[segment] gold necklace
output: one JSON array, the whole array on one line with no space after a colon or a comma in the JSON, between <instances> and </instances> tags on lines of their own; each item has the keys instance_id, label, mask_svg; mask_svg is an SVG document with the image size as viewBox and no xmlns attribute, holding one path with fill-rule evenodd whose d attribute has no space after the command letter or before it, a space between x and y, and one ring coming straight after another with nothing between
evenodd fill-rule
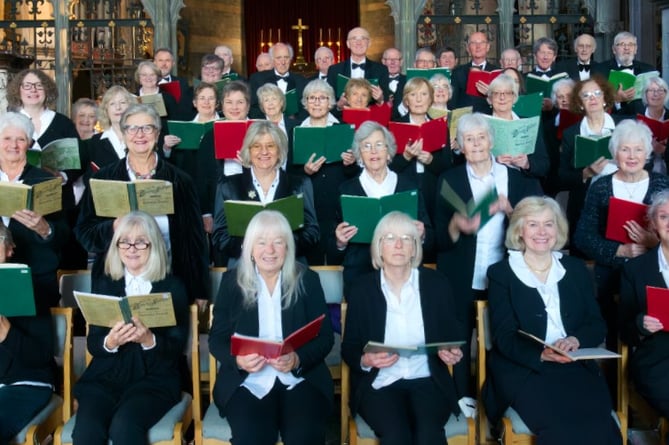
<instances>
[{"instance_id":1,"label":"gold necklace","mask_svg":"<svg viewBox=\"0 0 669 445\"><path fill-rule=\"evenodd\" d=\"M532 271L538 274L541 274L546 272L551 268L552 264L552 258L548 265L544 268L535 268L530 265L524 256L523 257L524 261L528 268Z\"/></svg>"}]
</instances>

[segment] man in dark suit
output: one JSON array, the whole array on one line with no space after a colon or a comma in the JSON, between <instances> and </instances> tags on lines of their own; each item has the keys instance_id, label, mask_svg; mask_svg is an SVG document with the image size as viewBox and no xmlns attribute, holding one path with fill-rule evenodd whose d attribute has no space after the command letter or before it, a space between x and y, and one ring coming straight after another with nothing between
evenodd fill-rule
<instances>
[{"instance_id":1,"label":"man in dark suit","mask_svg":"<svg viewBox=\"0 0 669 445\"><path fill-rule=\"evenodd\" d=\"M389 48L384 51L382 58L382 63L387 67L389 75L389 88L390 94L388 99L393 102L393 120L405 115L408 111L404 106L400 111L402 103L404 86L406 82L406 75L401 73L401 68L403 56L400 50L396 48Z\"/></svg>"},{"instance_id":2,"label":"man in dark suit","mask_svg":"<svg viewBox=\"0 0 669 445\"><path fill-rule=\"evenodd\" d=\"M594 62L593 55L596 50L596 41L593 36L586 34L580 34L574 41L574 51L577 55L576 59L569 59L563 60L557 64L558 71L566 72L574 81L585 80L589 79L596 70L597 62Z\"/></svg>"},{"instance_id":3,"label":"man in dark suit","mask_svg":"<svg viewBox=\"0 0 669 445\"><path fill-rule=\"evenodd\" d=\"M361 27L357 27L349 31L346 44L351 52L351 58L333 65L329 68L327 80L330 85L335 89L335 92L339 97L343 91L337 91L337 80L339 74L351 78L378 79L378 87L372 85L372 97L377 102L388 98L390 94L388 87L388 70L386 66L380 63L369 60L366 55L370 45L370 36L368 31ZM343 101L338 97L337 107L342 108L347 104Z\"/></svg>"},{"instance_id":4,"label":"man in dark suit","mask_svg":"<svg viewBox=\"0 0 669 445\"><path fill-rule=\"evenodd\" d=\"M272 59L274 68L272 70L262 71L253 74L249 80L251 92L251 109L248 117L264 119L264 115L260 110L258 103L257 90L263 85L267 83L272 83L278 86L282 90L284 94L292 89L296 90L298 109L297 118L306 117L306 113L303 108L301 101L302 95L306 82L305 78L299 74L289 71L294 54L292 46L285 43L277 43L269 49L269 54Z\"/></svg>"},{"instance_id":5,"label":"man in dark suit","mask_svg":"<svg viewBox=\"0 0 669 445\"><path fill-rule=\"evenodd\" d=\"M486 99L488 85L484 84L477 85L477 89L483 97L466 95L466 89L469 73L472 68L487 71L492 71L500 68L499 67L487 61L487 55L490 49L490 44L486 33L482 32L474 32L468 37L467 50L471 58L471 62L459 65L453 70L451 78L452 88L452 96L449 102L449 109L471 106L476 110L489 110L489 106Z\"/></svg>"},{"instance_id":6,"label":"man in dark suit","mask_svg":"<svg viewBox=\"0 0 669 445\"><path fill-rule=\"evenodd\" d=\"M159 81L159 85L174 81L178 81L181 89L181 97L177 103L178 107L178 120L192 120L196 113L193 103L193 93L192 89L189 85L187 79L181 77L173 76L171 73L174 66L174 56L171 49L165 47L157 49L154 53L153 63L160 69L162 77Z\"/></svg>"},{"instance_id":7,"label":"man in dark suit","mask_svg":"<svg viewBox=\"0 0 669 445\"><path fill-rule=\"evenodd\" d=\"M554 65L558 51L558 46L556 41L547 37L541 37L534 42L533 47L535 66L531 73L532 74L548 81L555 75L561 74L561 71ZM544 97L542 111L547 112L551 111L553 107L553 104L550 97Z\"/></svg>"},{"instance_id":8,"label":"man in dark suit","mask_svg":"<svg viewBox=\"0 0 669 445\"><path fill-rule=\"evenodd\" d=\"M319 79L327 81L327 75L329 67L334 63L334 55L332 51L329 47L325 46L321 46L315 51L314 56L315 64L318 72L311 77L307 79L309 81Z\"/></svg>"},{"instance_id":9,"label":"man in dark suit","mask_svg":"<svg viewBox=\"0 0 669 445\"><path fill-rule=\"evenodd\" d=\"M221 78L231 77L232 75L232 80L245 80L240 74L232 69L232 64L234 60L232 50L229 46L225 45L218 45L214 50L214 54L221 58L224 63Z\"/></svg>"},{"instance_id":10,"label":"man in dark suit","mask_svg":"<svg viewBox=\"0 0 669 445\"><path fill-rule=\"evenodd\" d=\"M614 42L612 48L613 58L599 64L593 74L598 74L607 79L611 70L618 70L625 71L631 74L637 75L655 70L655 68L649 64L635 60L637 49L637 37L626 31L617 34L614 38ZM614 106L613 114L620 114L622 115L635 114L636 107L639 107L640 99L634 99L636 91L633 86L625 90L619 85L616 92L616 102Z\"/></svg>"},{"instance_id":11,"label":"man in dark suit","mask_svg":"<svg viewBox=\"0 0 669 445\"><path fill-rule=\"evenodd\" d=\"M522 57L518 50L514 48L508 48L503 50L500 56L500 65L501 69L511 68L515 69L520 73L522 73Z\"/></svg>"}]
</instances>

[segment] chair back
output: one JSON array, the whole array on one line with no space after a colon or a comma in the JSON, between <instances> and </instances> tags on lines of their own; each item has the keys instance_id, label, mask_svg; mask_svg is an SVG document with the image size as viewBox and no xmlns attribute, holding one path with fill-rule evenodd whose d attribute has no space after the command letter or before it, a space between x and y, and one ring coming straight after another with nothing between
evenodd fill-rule
<instances>
[{"instance_id":1,"label":"chair back","mask_svg":"<svg viewBox=\"0 0 669 445\"><path fill-rule=\"evenodd\" d=\"M486 365L487 353L492 349L492 343L489 323L488 302L483 300L476 300L476 323L477 345L476 376L477 397L478 425L478 436L483 440L489 438L490 429L488 423L482 398L482 391L486 376Z\"/></svg>"},{"instance_id":2,"label":"chair back","mask_svg":"<svg viewBox=\"0 0 669 445\"><path fill-rule=\"evenodd\" d=\"M326 303L331 304L338 304L342 302L344 298L343 293L343 266L313 266L310 268L318 274L324 292Z\"/></svg>"},{"instance_id":3,"label":"chair back","mask_svg":"<svg viewBox=\"0 0 669 445\"><path fill-rule=\"evenodd\" d=\"M68 420L72 413L72 402L71 393L73 381L73 309L69 308L51 308L51 312L54 334L54 355L59 366L62 366L63 378L62 388L63 400L63 404L62 417L63 421Z\"/></svg>"},{"instance_id":4,"label":"chair back","mask_svg":"<svg viewBox=\"0 0 669 445\"><path fill-rule=\"evenodd\" d=\"M78 306L73 294L74 291L91 292L91 271L87 270L77 270L73 271L59 271L59 289L61 297L61 306L77 308Z\"/></svg>"},{"instance_id":5,"label":"chair back","mask_svg":"<svg viewBox=\"0 0 669 445\"><path fill-rule=\"evenodd\" d=\"M214 305L217 296L222 276L228 269L225 267L210 267L209 272L209 278L210 282L209 291L209 302Z\"/></svg>"}]
</instances>

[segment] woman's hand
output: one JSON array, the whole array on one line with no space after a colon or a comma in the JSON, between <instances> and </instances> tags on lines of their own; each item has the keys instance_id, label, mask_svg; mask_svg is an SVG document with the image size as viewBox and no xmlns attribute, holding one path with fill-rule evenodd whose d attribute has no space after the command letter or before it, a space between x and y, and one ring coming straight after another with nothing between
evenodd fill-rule
<instances>
[{"instance_id":1,"label":"woman's hand","mask_svg":"<svg viewBox=\"0 0 669 445\"><path fill-rule=\"evenodd\" d=\"M419 235L419 238L421 241L424 240L425 236L425 226L423 222L419 220L414 220L413 222L416 227L417 227Z\"/></svg>"},{"instance_id":2,"label":"woman's hand","mask_svg":"<svg viewBox=\"0 0 669 445\"><path fill-rule=\"evenodd\" d=\"M570 358L555 351L549 348L544 348L541 354L540 360L547 361L559 363L564 364L573 362Z\"/></svg>"},{"instance_id":3,"label":"woman's hand","mask_svg":"<svg viewBox=\"0 0 669 445\"><path fill-rule=\"evenodd\" d=\"M631 240L635 243L640 244L649 249L655 247L659 242L657 235L653 232L645 229L634 220L624 222L626 223L623 226Z\"/></svg>"},{"instance_id":4,"label":"woman's hand","mask_svg":"<svg viewBox=\"0 0 669 445\"><path fill-rule=\"evenodd\" d=\"M563 338L556 341L553 346L565 352L575 351L580 347L580 343L576 337L572 336L567 337Z\"/></svg>"},{"instance_id":5,"label":"woman's hand","mask_svg":"<svg viewBox=\"0 0 669 445\"><path fill-rule=\"evenodd\" d=\"M480 226L481 218L480 213L478 213L471 218L469 218L459 213L455 213L449 222L448 231L452 241L455 242L458 240L461 233L468 234L472 234L476 232Z\"/></svg>"},{"instance_id":6,"label":"woman's hand","mask_svg":"<svg viewBox=\"0 0 669 445\"><path fill-rule=\"evenodd\" d=\"M354 155L353 154L352 150L349 149L341 154L342 161L344 166L348 166L353 164L357 162Z\"/></svg>"},{"instance_id":7,"label":"woman's hand","mask_svg":"<svg viewBox=\"0 0 669 445\"><path fill-rule=\"evenodd\" d=\"M375 102L380 105L383 104L384 98L382 89L378 86L374 85L371 85L371 95Z\"/></svg>"},{"instance_id":8,"label":"woman's hand","mask_svg":"<svg viewBox=\"0 0 669 445\"><path fill-rule=\"evenodd\" d=\"M177 145L183 141L178 136L172 135L166 135L164 139L164 150L170 150Z\"/></svg>"},{"instance_id":9,"label":"woman's hand","mask_svg":"<svg viewBox=\"0 0 669 445\"><path fill-rule=\"evenodd\" d=\"M14 219L36 233L45 240L49 236L51 229L49 224L43 216L30 210L24 209L15 212L11 217Z\"/></svg>"},{"instance_id":10,"label":"woman's hand","mask_svg":"<svg viewBox=\"0 0 669 445\"><path fill-rule=\"evenodd\" d=\"M630 258L634 258L641 255L647 251L648 249L644 246L640 244L634 243L625 243L627 244L622 244L617 248L616 253L616 257Z\"/></svg>"},{"instance_id":11,"label":"woman's hand","mask_svg":"<svg viewBox=\"0 0 669 445\"><path fill-rule=\"evenodd\" d=\"M582 176L583 181L587 181L590 178L600 174L609 162L606 158L601 157L587 167L583 169Z\"/></svg>"},{"instance_id":12,"label":"woman's hand","mask_svg":"<svg viewBox=\"0 0 669 445\"><path fill-rule=\"evenodd\" d=\"M387 352L368 352L363 354L361 361L362 366L368 368L378 368L380 369L389 367L395 364L399 359L399 355Z\"/></svg>"},{"instance_id":13,"label":"woman's hand","mask_svg":"<svg viewBox=\"0 0 669 445\"><path fill-rule=\"evenodd\" d=\"M462 359L463 355L462 350L458 347L447 349L439 349L438 354L439 358L447 365L454 365L458 363Z\"/></svg>"},{"instance_id":14,"label":"woman's hand","mask_svg":"<svg viewBox=\"0 0 669 445\"><path fill-rule=\"evenodd\" d=\"M654 317L648 315L644 315L642 324L644 329L652 333L658 332L663 329L663 325L660 320Z\"/></svg>"},{"instance_id":15,"label":"woman's hand","mask_svg":"<svg viewBox=\"0 0 669 445\"><path fill-rule=\"evenodd\" d=\"M275 369L280 372L289 372L299 367L300 362L299 357L296 352L292 352L273 359L266 359L267 363Z\"/></svg>"},{"instance_id":16,"label":"woman's hand","mask_svg":"<svg viewBox=\"0 0 669 445\"><path fill-rule=\"evenodd\" d=\"M110 350L114 350L127 343L132 341L136 328L132 323L126 323L122 321L119 321L111 328L105 340L105 347Z\"/></svg>"},{"instance_id":17,"label":"woman's hand","mask_svg":"<svg viewBox=\"0 0 669 445\"><path fill-rule=\"evenodd\" d=\"M266 360L264 357L257 354L247 354L249 355L236 356L236 362L238 367L243 370L249 373L258 372L265 366Z\"/></svg>"},{"instance_id":18,"label":"woman's hand","mask_svg":"<svg viewBox=\"0 0 669 445\"><path fill-rule=\"evenodd\" d=\"M0 315L0 343L4 342L6 338L11 327L11 323L9 321L7 317Z\"/></svg>"},{"instance_id":19,"label":"woman's hand","mask_svg":"<svg viewBox=\"0 0 669 445\"><path fill-rule=\"evenodd\" d=\"M422 139L417 139L419 140L413 141L409 140L406 145L403 153L403 157L408 161L412 160L413 158L418 156L422 150Z\"/></svg>"},{"instance_id":20,"label":"woman's hand","mask_svg":"<svg viewBox=\"0 0 669 445\"><path fill-rule=\"evenodd\" d=\"M141 320L137 317L132 317L133 322L135 329L132 339L133 342L141 344L145 348L149 348L155 346L155 340L153 335L149 328L145 326Z\"/></svg>"},{"instance_id":21,"label":"woman's hand","mask_svg":"<svg viewBox=\"0 0 669 445\"><path fill-rule=\"evenodd\" d=\"M664 154L666 150L667 140L659 141L654 137L652 140L652 145L653 153L658 155L662 155Z\"/></svg>"},{"instance_id":22,"label":"woman's hand","mask_svg":"<svg viewBox=\"0 0 669 445\"><path fill-rule=\"evenodd\" d=\"M486 96L487 96L489 85L484 82L480 80L478 81L477 81L475 85L476 89L481 95Z\"/></svg>"},{"instance_id":23,"label":"woman's hand","mask_svg":"<svg viewBox=\"0 0 669 445\"><path fill-rule=\"evenodd\" d=\"M349 104L345 94L342 94L336 104L337 109L339 110L343 110L344 108L349 106Z\"/></svg>"},{"instance_id":24,"label":"woman's hand","mask_svg":"<svg viewBox=\"0 0 669 445\"><path fill-rule=\"evenodd\" d=\"M209 234L213 234L213 216L211 215L204 215L203 217L202 215L203 223L203 227L205 232Z\"/></svg>"},{"instance_id":25,"label":"woman's hand","mask_svg":"<svg viewBox=\"0 0 669 445\"><path fill-rule=\"evenodd\" d=\"M357 232L358 228L346 222L341 222L343 223L338 224L335 230L337 248L341 249L345 248L348 244L350 240Z\"/></svg>"},{"instance_id":26,"label":"woman's hand","mask_svg":"<svg viewBox=\"0 0 669 445\"><path fill-rule=\"evenodd\" d=\"M305 164L304 169L305 173L310 176L318 172L327 159L323 156L314 161L315 155L317 154L313 153Z\"/></svg>"},{"instance_id":27,"label":"woman's hand","mask_svg":"<svg viewBox=\"0 0 669 445\"><path fill-rule=\"evenodd\" d=\"M489 210L489 214L493 215L497 213L505 213L508 217L512 213L513 209L508 198L504 195L500 194L495 202L490 205Z\"/></svg>"}]
</instances>

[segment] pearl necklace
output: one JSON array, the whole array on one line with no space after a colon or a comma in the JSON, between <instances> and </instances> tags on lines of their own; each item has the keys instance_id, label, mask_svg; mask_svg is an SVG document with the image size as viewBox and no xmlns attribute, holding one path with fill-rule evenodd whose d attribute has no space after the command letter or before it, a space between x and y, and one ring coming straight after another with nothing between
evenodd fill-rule
<instances>
[{"instance_id":1,"label":"pearl necklace","mask_svg":"<svg viewBox=\"0 0 669 445\"><path fill-rule=\"evenodd\" d=\"M136 179L142 180L145 179L150 179L155 175L156 171L157 162L157 158L154 158L155 162L153 167L149 172L148 174L142 174L137 171L129 162L130 168L132 169L133 173L136 177Z\"/></svg>"}]
</instances>

